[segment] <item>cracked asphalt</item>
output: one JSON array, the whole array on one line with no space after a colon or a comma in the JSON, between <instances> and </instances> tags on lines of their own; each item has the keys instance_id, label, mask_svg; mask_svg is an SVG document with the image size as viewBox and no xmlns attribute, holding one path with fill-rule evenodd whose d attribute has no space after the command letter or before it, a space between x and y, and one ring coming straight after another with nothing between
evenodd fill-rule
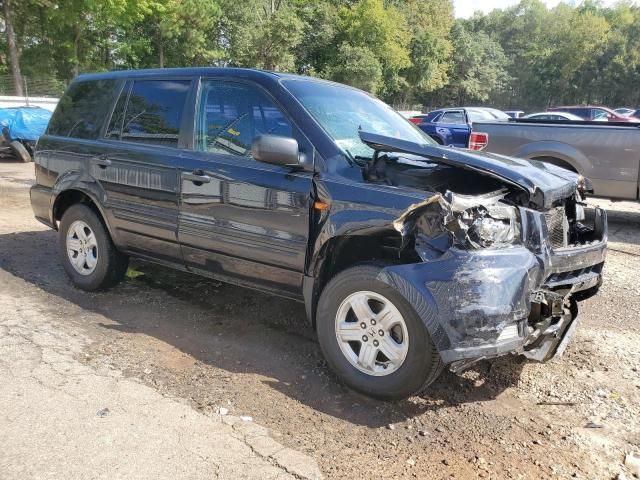
<instances>
[{"instance_id":1,"label":"cracked asphalt","mask_svg":"<svg viewBox=\"0 0 640 480\"><path fill-rule=\"evenodd\" d=\"M199 412L180 399L170 398L134 379L126 378L120 369L111 367L95 368L79 361L92 342L76 321L85 317L75 304L56 298L30 283L0 269L0 452L0 477L4 479L100 479L147 479L170 478L191 479L214 478L270 479L321 478L315 459L282 445L273 439L267 429L256 424L250 418ZM7 195L16 185L1 185L0 196L3 214L0 218L0 232L5 234L16 226L7 223Z\"/></svg>"},{"instance_id":2,"label":"cracked asphalt","mask_svg":"<svg viewBox=\"0 0 640 480\"><path fill-rule=\"evenodd\" d=\"M329 371L304 320L303 305L134 260L128 279L109 292L87 293L73 288L57 259L56 234L33 219L27 192L33 180L33 165L0 161L0 479L56 478L320 478L430 478L610 479L630 477L623 464L626 453L640 452L640 332L637 325L640 308L640 203L592 200L610 210L610 248L602 291L581 305L581 323L564 356L543 365L512 357L479 363L460 376L447 372L423 395L399 402L377 402L348 391Z\"/></svg>"}]
</instances>

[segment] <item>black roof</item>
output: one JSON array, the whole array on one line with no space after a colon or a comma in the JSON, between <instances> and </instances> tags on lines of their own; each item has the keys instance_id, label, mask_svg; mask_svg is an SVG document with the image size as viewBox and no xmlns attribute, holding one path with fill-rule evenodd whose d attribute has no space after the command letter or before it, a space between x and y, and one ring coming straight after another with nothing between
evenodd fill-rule
<instances>
[{"instance_id":1,"label":"black roof","mask_svg":"<svg viewBox=\"0 0 640 480\"><path fill-rule=\"evenodd\" d=\"M162 68L154 69L122 70L105 72L82 74L75 78L76 81L111 79L124 78L164 77L191 76L229 76L245 78L256 80L276 80L282 78L293 79L297 79L327 83L334 83L329 81L307 76L256 69L228 67L188 67L186 68Z\"/></svg>"}]
</instances>

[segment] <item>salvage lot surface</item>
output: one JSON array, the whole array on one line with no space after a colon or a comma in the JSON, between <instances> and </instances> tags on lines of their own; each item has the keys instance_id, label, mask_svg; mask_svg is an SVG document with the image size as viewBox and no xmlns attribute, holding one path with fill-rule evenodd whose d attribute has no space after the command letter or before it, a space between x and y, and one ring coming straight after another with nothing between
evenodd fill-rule
<instances>
[{"instance_id":1,"label":"salvage lot surface","mask_svg":"<svg viewBox=\"0 0 640 480\"><path fill-rule=\"evenodd\" d=\"M626 453L640 450L640 333L637 327L640 308L640 204L595 200L610 211L610 251L605 269L605 284L599 295L583 303L578 333L563 357L542 366L510 357L483 363L459 376L446 372L425 396L394 403L376 402L353 393L341 386L325 365L318 346L304 321L304 308L300 304L135 261L127 281L109 292L88 294L72 287L57 259L56 234L33 220L27 192L33 177L33 164L0 163L0 272L7 282L0 290L14 292L27 282L25 306L43 305L39 314L55 317L63 330L89 339L73 356L81 364L98 372L112 370L139 381L168 398L182 400L208 417L223 407L236 416L249 416L268 429L276 441L314 457L326 478L611 478L626 472L622 464ZM0 310L12 312L16 307L5 302ZM6 420L0 415L0 431Z\"/></svg>"}]
</instances>

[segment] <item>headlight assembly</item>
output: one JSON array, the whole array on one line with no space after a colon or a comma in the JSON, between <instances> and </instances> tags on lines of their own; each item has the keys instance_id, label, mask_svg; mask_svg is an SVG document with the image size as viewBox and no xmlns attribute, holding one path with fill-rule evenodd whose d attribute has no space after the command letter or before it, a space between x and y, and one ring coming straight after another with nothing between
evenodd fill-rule
<instances>
[{"instance_id":1,"label":"headlight assembly","mask_svg":"<svg viewBox=\"0 0 640 480\"><path fill-rule=\"evenodd\" d=\"M482 248L508 246L516 243L519 239L519 226L517 213L517 209L513 207L501 205L492 205L487 207L483 206L472 207L456 214L458 226L461 228L456 236L461 241L460 233L464 232L465 242L473 248Z\"/></svg>"}]
</instances>

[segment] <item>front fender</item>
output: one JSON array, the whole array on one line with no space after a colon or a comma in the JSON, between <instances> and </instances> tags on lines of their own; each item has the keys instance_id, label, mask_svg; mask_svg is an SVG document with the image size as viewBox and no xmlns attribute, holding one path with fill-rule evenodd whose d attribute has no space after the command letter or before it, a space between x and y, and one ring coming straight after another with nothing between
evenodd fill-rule
<instances>
[{"instance_id":1,"label":"front fender","mask_svg":"<svg viewBox=\"0 0 640 480\"><path fill-rule=\"evenodd\" d=\"M449 363L464 358L465 353L472 352L474 356L479 352L487 356L493 356L519 349L524 341L526 321L530 311L530 292L538 289L543 280L543 267L532 252L522 246L511 249L467 251L451 249L439 259L422 263L390 266L381 271L379 279L399 291L414 308L423 322L444 362ZM508 327L512 327L517 334L496 345L496 338L501 338Z\"/></svg>"}]
</instances>

